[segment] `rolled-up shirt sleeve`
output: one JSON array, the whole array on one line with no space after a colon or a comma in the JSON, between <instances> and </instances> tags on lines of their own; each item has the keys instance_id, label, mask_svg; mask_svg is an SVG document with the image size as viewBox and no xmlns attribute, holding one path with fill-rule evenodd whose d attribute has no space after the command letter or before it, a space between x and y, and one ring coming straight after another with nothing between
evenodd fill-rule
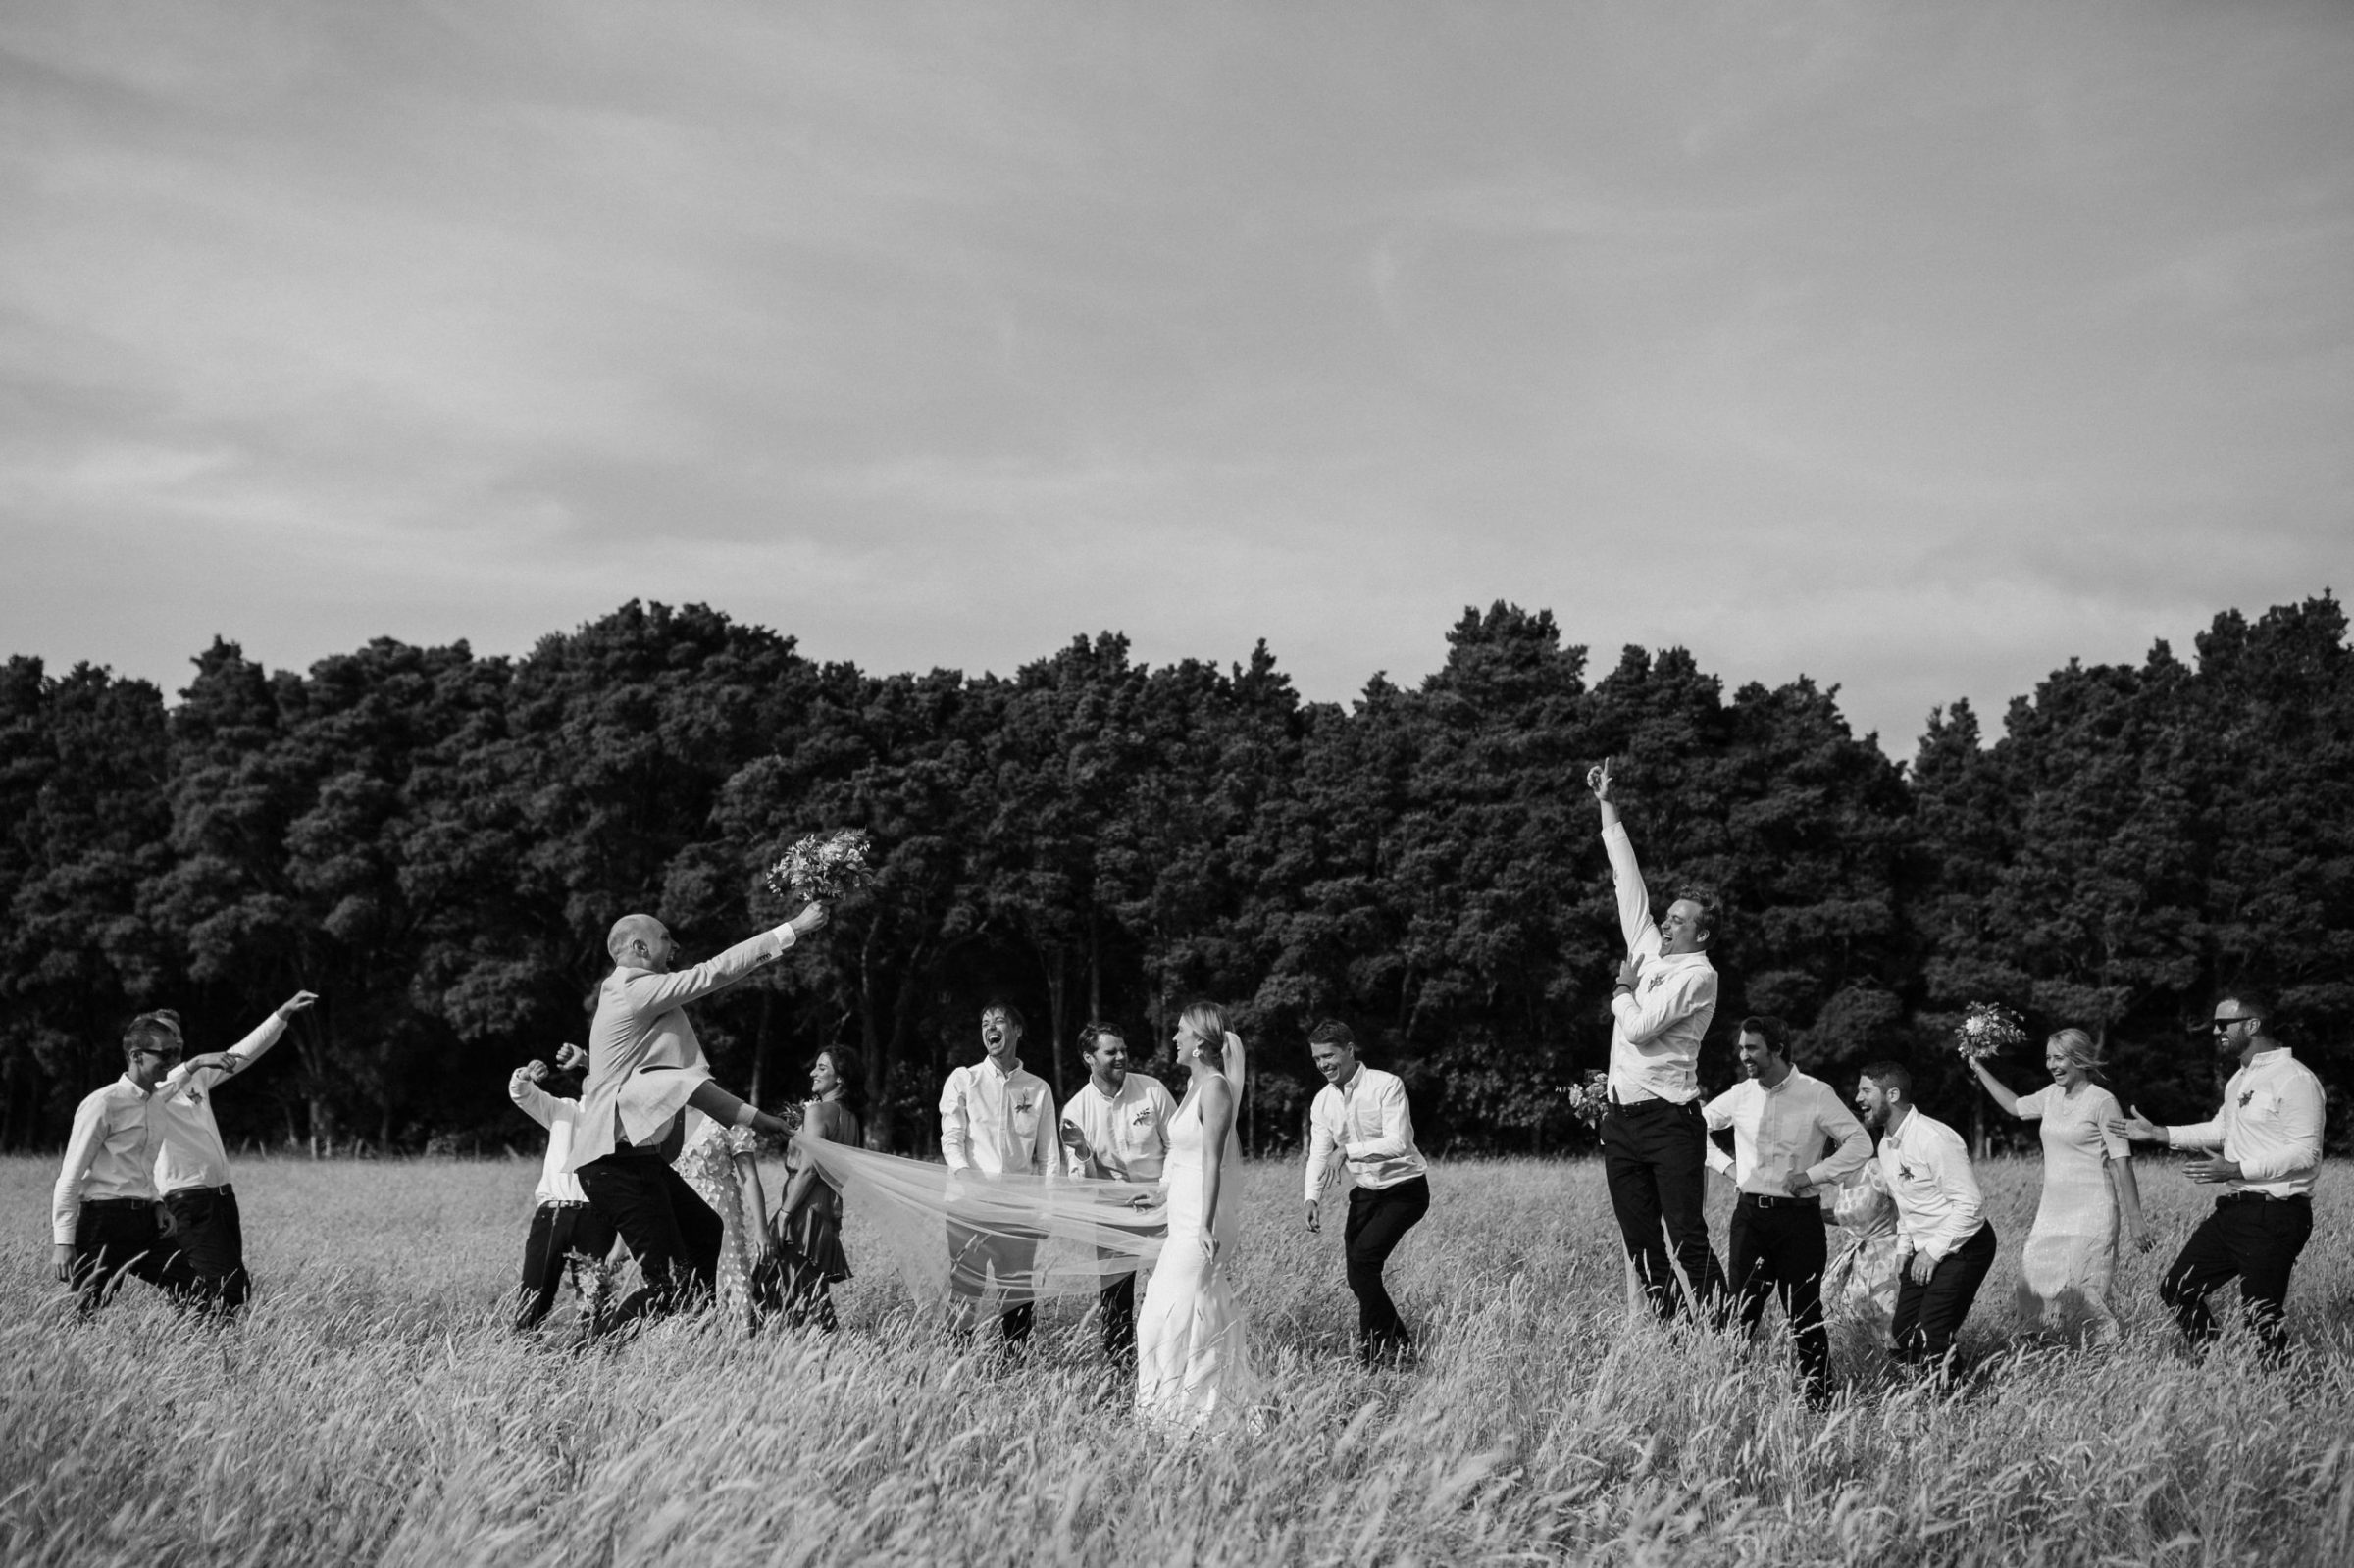
<instances>
[{"instance_id":1,"label":"rolled-up shirt sleeve","mask_svg":"<svg viewBox=\"0 0 2354 1568\"><path fill-rule=\"evenodd\" d=\"M2206 1123L2170 1126L2165 1129L2168 1147L2175 1149L2197 1149L2208 1150L2220 1148L2226 1134L2221 1117Z\"/></svg>"},{"instance_id":2,"label":"rolled-up shirt sleeve","mask_svg":"<svg viewBox=\"0 0 2354 1568\"><path fill-rule=\"evenodd\" d=\"M105 1107L103 1098L93 1095L77 1107L71 1131L62 1170L53 1191L53 1239L56 1245L72 1244L77 1239L81 1189L103 1136Z\"/></svg>"},{"instance_id":3,"label":"rolled-up shirt sleeve","mask_svg":"<svg viewBox=\"0 0 2354 1568\"><path fill-rule=\"evenodd\" d=\"M511 1098L515 1104L543 1128L552 1128L555 1111L556 1099L519 1071L509 1079L509 1090Z\"/></svg>"}]
</instances>

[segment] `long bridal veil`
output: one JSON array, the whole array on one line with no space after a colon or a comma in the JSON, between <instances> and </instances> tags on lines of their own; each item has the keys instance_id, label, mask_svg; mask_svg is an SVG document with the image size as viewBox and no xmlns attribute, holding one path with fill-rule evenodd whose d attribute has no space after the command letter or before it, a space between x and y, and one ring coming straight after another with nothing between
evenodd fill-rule
<instances>
[{"instance_id":1,"label":"long bridal veil","mask_svg":"<svg viewBox=\"0 0 2354 1568\"><path fill-rule=\"evenodd\" d=\"M1160 1252L1166 1218L1154 1187L1057 1176L991 1175L853 1148L803 1135L799 1145L810 1162L844 1196L845 1213L864 1217L866 1238L883 1245L888 1262L918 1300L945 1299L949 1293L952 1229L960 1251L978 1244L993 1256L994 1296L1004 1306L1055 1296L1093 1295L1111 1280L1150 1267Z\"/></svg>"}]
</instances>

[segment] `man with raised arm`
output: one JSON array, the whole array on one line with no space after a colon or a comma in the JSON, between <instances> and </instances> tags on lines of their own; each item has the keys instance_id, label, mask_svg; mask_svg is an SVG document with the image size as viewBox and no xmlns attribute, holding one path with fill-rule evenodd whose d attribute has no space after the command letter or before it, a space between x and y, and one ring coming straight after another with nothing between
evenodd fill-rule
<instances>
[{"instance_id":1,"label":"man with raised arm","mask_svg":"<svg viewBox=\"0 0 2354 1568\"><path fill-rule=\"evenodd\" d=\"M1996 1232L1984 1219L1984 1203L1964 1139L1953 1128L1920 1112L1914 1101L1912 1074L1896 1061L1878 1061L1862 1069L1855 1101L1865 1125L1882 1130L1877 1155L1882 1179L1897 1207L1899 1290L1891 1325L1892 1354L1899 1366L1931 1372L1941 1383L1950 1383L1956 1370L1956 1340L1997 1253Z\"/></svg>"},{"instance_id":2,"label":"man with raised arm","mask_svg":"<svg viewBox=\"0 0 2354 1568\"><path fill-rule=\"evenodd\" d=\"M570 1165L588 1200L622 1238L639 1263L643 1284L590 1330L618 1328L680 1310L713 1290L725 1227L670 1164L681 1147L683 1113L690 1105L724 1125L751 1127L784 1137L791 1125L741 1100L712 1081L685 1006L742 981L826 922L825 908L812 902L793 919L686 971L672 972L678 944L659 921L644 914L624 915L610 930L607 947L615 965L599 991L589 1038L588 1066Z\"/></svg>"},{"instance_id":3,"label":"man with raised arm","mask_svg":"<svg viewBox=\"0 0 2354 1568\"><path fill-rule=\"evenodd\" d=\"M1130 1069L1128 1047L1115 1026L1091 1020L1080 1030L1079 1049L1090 1076L1063 1107L1060 1129L1063 1173L1068 1177L1151 1185L1159 1183L1167 1151L1167 1125L1176 1101L1155 1078ZM1133 1372L1136 1359L1135 1311L1137 1275L1131 1271L1106 1281L1099 1294L1098 1312L1104 1353L1114 1366Z\"/></svg>"},{"instance_id":4,"label":"man with raised arm","mask_svg":"<svg viewBox=\"0 0 2354 1568\"><path fill-rule=\"evenodd\" d=\"M1707 1138L1697 1074L1698 1055L1717 1001L1717 976L1705 951L1714 920L1709 904L1690 893L1677 897L1656 923L1638 861L1612 796L1609 759L1588 772L1588 785L1598 802L1627 956L1619 968L1611 1003L1613 1025L1608 1079L1608 1106L1601 1125L1606 1180L1626 1250L1655 1313L1663 1322L1674 1319L1680 1304L1676 1268L1701 1306L1714 1302L1723 1281L1703 1217Z\"/></svg>"},{"instance_id":5,"label":"man with raised arm","mask_svg":"<svg viewBox=\"0 0 2354 1568\"><path fill-rule=\"evenodd\" d=\"M1869 1138L1830 1086L1794 1068L1787 1026L1775 1016L1755 1016L1741 1020L1736 1042L1745 1080L1704 1105L1704 1120L1712 1131L1730 1129L1735 1150L1728 1158L1712 1141L1705 1150L1709 1165L1733 1179L1739 1189L1728 1232L1728 1276L1744 1329L1755 1334L1769 1293L1779 1296L1801 1366L1807 1397L1817 1406L1829 1400L1829 1344L1820 1296L1827 1250L1816 1189L1832 1186L1865 1166L1873 1154Z\"/></svg>"},{"instance_id":6,"label":"man with raised arm","mask_svg":"<svg viewBox=\"0 0 2354 1568\"><path fill-rule=\"evenodd\" d=\"M2212 1022L2216 1052L2238 1061L2216 1117L2207 1123L2167 1127L2151 1123L2135 1109L2115 1128L2134 1139L2214 1152L2187 1165L2186 1172L2197 1183L2224 1188L2211 1213L2187 1241L2162 1281L2160 1296L2193 1343L2205 1344L2219 1332L2207 1298L2227 1281L2237 1276L2244 1316L2257 1335L2266 1359L2277 1365L2288 1351L2284 1310L2291 1270L2312 1234L2312 1192L2320 1172L2326 1099L2318 1078L2275 1036L2275 1008L2266 996L2244 987L2224 993L2214 1008Z\"/></svg>"},{"instance_id":7,"label":"man with raised arm","mask_svg":"<svg viewBox=\"0 0 2354 1568\"><path fill-rule=\"evenodd\" d=\"M156 1144L156 1181L160 1199L169 1212L192 1298L203 1308L233 1315L249 1298L250 1281L244 1262L240 1212L230 1180L228 1157L209 1098L219 1086L249 1067L281 1038L291 1020L317 1002L315 993L300 989L228 1051L192 1056L164 1079L149 1109ZM163 1013L146 1016L170 1019L177 1033L177 1014Z\"/></svg>"},{"instance_id":8,"label":"man with raised arm","mask_svg":"<svg viewBox=\"0 0 2354 1568\"><path fill-rule=\"evenodd\" d=\"M187 1278L177 1247L164 1232L154 1180L155 1158L150 1113L156 1088L182 1053L176 1015L141 1014L128 1025L124 1037L125 1075L85 1096L76 1110L62 1170L53 1191L53 1262L56 1279L75 1288L85 1316L113 1297L123 1276L129 1274L177 1297L183 1293Z\"/></svg>"}]
</instances>

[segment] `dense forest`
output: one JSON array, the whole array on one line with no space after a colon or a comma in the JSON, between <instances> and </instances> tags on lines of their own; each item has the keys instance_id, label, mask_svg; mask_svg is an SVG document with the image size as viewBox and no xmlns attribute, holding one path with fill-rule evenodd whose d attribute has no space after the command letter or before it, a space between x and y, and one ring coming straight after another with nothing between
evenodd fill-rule
<instances>
[{"instance_id":1,"label":"dense forest","mask_svg":"<svg viewBox=\"0 0 2354 1568\"><path fill-rule=\"evenodd\" d=\"M120 1071L121 1026L139 1007L179 1007L195 1050L226 1046L297 986L325 998L219 1107L230 1138L327 1150L489 1149L537 1139L501 1091L512 1066L584 1035L610 921L644 908L703 956L781 917L762 871L799 834L855 825L875 836L878 881L789 960L695 1012L716 1071L768 1104L795 1095L818 1046L858 1045L886 1146L926 1147L938 1081L977 1052L978 1005L1003 996L1031 1019L1025 1059L1067 1090L1081 1074L1070 1041L1084 1018L1113 1019L1148 1057L1192 996L1222 999L1257 1045L1246 1136L1263 1151L1295 1140L1311 1078L1303 1036L1318 1016L1346 1018L1411 1086L1425 1147L1545 1152L1585 1143L1562 1090L1607 1057L1609 991L1620 946L1585 767L1608 753L1655 891L1705 884L1728 911L1712 948L1724 982L1703 1080L1730 1082L1732 1028L1746 1012L1778 1012L1801 1028L1801 1064L1831 1078L1883 1054L1914 1061L1931 1111L1968 1124L1980 1100L1945 1042L1967 1002L2007 1002L2041 1033L2078 1023L2105 1038L2120 1093L2163 1119L2205 1114L2217 1089L2208 1038L2185 1033L2219 984L2255 983L2280 995L2291 1040L2336 1091L2354 1086L2354 669L2343 607L2328 595L2253 619L2219 614L2186 664L2161 642L2139 667L2069 665L2012 703L1995 736L1964 701L1933 713L1916 758L1892 763L1812 681L1726 691L1684 651L1630 648L1598 677L1546 612L1466 611L1442 668L1411 690L1378 677L1347 707L1303 701L1262 643L1245 666L1137 664L1118 634L1083 638L1009 675L876 674L802 658L792 639L702 607L634 603L513 660L381 639L299 672L267 670L216 640L174 705L150 683L16 656L0 675L0 1143L55 1146L78 1096ZM2042 1080L2034 1049L1997 1065L2021 1088Z\"/></svg>"}]
</instances>

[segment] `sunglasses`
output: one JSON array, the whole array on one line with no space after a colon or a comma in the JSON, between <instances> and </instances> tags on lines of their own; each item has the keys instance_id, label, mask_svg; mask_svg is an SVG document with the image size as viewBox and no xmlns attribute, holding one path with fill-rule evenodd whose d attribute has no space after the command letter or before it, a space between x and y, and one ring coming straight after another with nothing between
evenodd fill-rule
<instances>
[{"instance_id":1,"label":"sunglasses","mask_svg":"<svg viewBox=\"0 0 2354 1568\"><path fill-rule=\"evenodd\" d=\"M133 1054L156 1057L167 1060L179 1059L183 1053L183 1048L177 1046L168 1048L153 1046L142 1046L133 1048Z\"/></svg>"},{"instance_id":2,"label":"sunglasses","mask_svg":"<svg viewBox=\"0 0 2354 1568\"><path fill-rule=\"evenodd\" d=\"M2259 1020L2251 1017L2235 1017L2231 1018L2219 1018L2212 1021L2213 1032L2219 1034L2226 1033L2234 1025L2252 1023Z\"/></svg>"}]
</instances>

